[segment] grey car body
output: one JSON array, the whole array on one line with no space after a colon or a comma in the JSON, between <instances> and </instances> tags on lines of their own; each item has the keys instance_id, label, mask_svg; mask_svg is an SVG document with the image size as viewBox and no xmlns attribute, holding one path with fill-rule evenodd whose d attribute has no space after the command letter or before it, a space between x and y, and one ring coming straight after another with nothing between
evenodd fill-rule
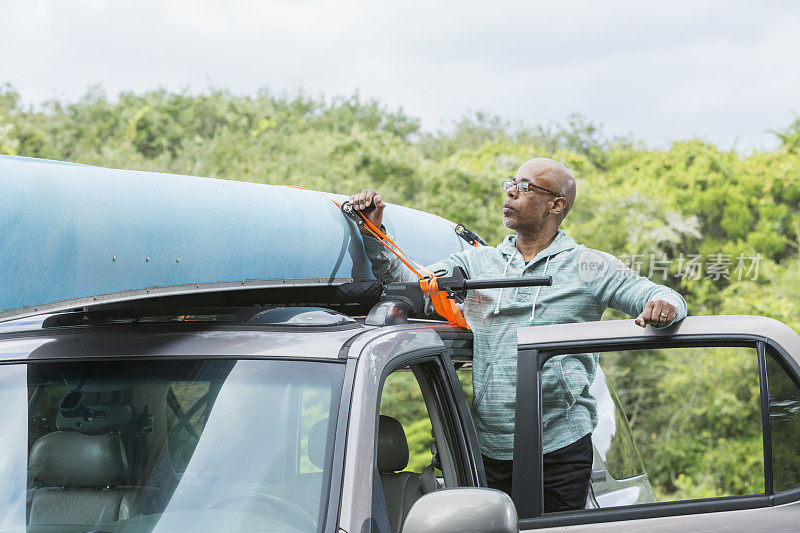
<instances>
[{"instance_id":1,"label":"grey car body","mask_svg":"<svg viewBox=\"0 0 800 533\"><path fill-rule=\"evenodd\" d=\"M486 489L480 453L467 401L458 381L454 364L469 363L469 332L430 320L381 327L367 326L361 322L308 326L292 324L190 324L150 325L138 323L86 323L42 328L34 318L25 323L11 321L0 324L0 365L40 362L56 363L99 360L155 361L176 359L312 361L334 363L344 368L344 379L329 443L331 461L318 527L319 531L355 533L379 529L374 512L379 482L376 473L379 412L382 384L391 371L423 363L435 372L425 401L437 401L446 420L433 420L434 433L448 427L447 446L440 446L441 460L453 474L441 490L421 497L407 515L407 530L476 531L490 527L480 521L481 504L503 520L495 521L497 531L508 529L509 512L498 492ZM600 371L592 389L600 403L600 425L595 433L594 494L586 506L604 508L570 514L543 516L538 506L541 496L535 454L531 454L529 488L514 495L521 530L611 531L622 527L645 531L716 531L722 523L751 531L794 530L794 512L800 493L771 494L722 502L657 504L645 474L618 481L605 472L603 442L612 429L602 413L616 408ZM518 393L518 421L524 414L528 422L518 423L519 446L538 444L535 377L548 350L703 342L707 344L737 342L770 343L795 373L800 367L800 337L790 328L766 317L691 317L667 329L639 328L630 320L522 328L519 332L520 378L533 377ZM520 411L520 399L533 399ZM476 491L458 492L472 486Z\"/></svg>"}]
</instances>

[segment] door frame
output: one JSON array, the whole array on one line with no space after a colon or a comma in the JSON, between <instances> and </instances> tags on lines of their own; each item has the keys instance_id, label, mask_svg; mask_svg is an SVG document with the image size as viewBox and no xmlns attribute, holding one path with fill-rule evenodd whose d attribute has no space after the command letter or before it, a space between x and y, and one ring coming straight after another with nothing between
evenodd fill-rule
<instances>
[{"instance_id":1,"label":"door frame","mask_svg":"<svg viewBox=\"0 0 800 533\"><path fill-rule=\"evenodd\" d=\"M513 498L517 507L521 529L528 529L629 520L759 508L800 500L800 488L776 494L772 491L772 451L769 421L768 386L766 375L766 348L770 349L800 383L800 367L792 356L778 343L762 334L721 332L712 333L664 334L645 334L622 336L615 338L570 338L560 341L552 335L544 335L545 341L519 344L517 375L514 480ZM759 494L648 504L626 507L574 511L543 516L542 465L541 374L544 363L552 357L567 353L600 352L624 349L645 349L711 346L741 346L755 348L758 359L764 462L765 491ZM544 330L550 326L540 326L532 329Z\"/></svg>"}]
</instances>

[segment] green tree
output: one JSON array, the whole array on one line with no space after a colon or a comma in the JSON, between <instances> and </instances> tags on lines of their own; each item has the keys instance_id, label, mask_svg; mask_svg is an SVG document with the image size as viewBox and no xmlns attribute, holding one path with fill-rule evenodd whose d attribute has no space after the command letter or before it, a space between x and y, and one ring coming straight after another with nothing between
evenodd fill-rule
<instances>
[{"instance_id":1,"label":"green tree","mask_svg":"<svg viewBox=\"0 0 800 533\"><path fill-rule=\"evenodd\" d=\"M520 164L531 157L548 156L563 162L575 173L579 197L563 228L579 242L640 263L646 276L654 259L672 259L663 282L684 294L691 314L749 313L771 316L800 329L800 119L775 133L782 143L777 148L745 155L693 139L673 143L668 149L651 149L632 138L607 138L600 126L576 114L560 124L522 125L484 113L469 114L446 130L421 132L418 119L356 94L333 99L297 94L275 94L265 90L254 96L239 96L217 90L197 94L159 90L142 93L125 92L112 99L98 86L76 101L52 101L39 106L23 106L20 94L8 85L0 87L0 152L107 166L291 185L345 194L376 187L389 202L425 210L465 224L494 245L511 232L502 225L500 181L513 174ZM654 458L647 465L653 483L662 494L694 496L749 489L743 473L757 464L759 437L724 428L724 441L709 452L707 435L719 435L720 420L713 417L725 406L748 412L753 388L727 386L746 377L740 360L722 355L719 372L709 372L700 361L670 360L655 355L645 359L621 356L608 370L614 380L644 455ZM687 410L680 415L683 431L661 439L670 420L657 406L689 397L698 385L679 378L686 368L705 373L699 383L728 404ZM399 409L412 446L412 466L429 463L430 428L423 423L424 412L406 409L402 393L389 391L385 401ZM716 277L707 275L711 258L728 259L728 272ZM738 258L757 258L758 273L735 271ZM700 276L686 276L686 260L699 256L704 270ZM727 481L708 475L708 471L732 471ZM678 473L678 460L691 466ZM605 318L622 316L610 310Z\"/></svg>"}]
</instances>

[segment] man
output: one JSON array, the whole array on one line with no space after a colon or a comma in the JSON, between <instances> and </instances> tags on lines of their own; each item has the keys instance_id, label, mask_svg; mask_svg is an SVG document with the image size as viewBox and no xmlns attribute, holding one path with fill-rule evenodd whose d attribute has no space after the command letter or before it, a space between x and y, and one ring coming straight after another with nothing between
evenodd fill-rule
<instances>
[{"instance_id":1,"label":"man","mask_svg":"<svg viewBox=\"0 0 800 533\"><path fill-rule=\"evenodd\" d=\"M473 384L474 397L472 409L481 447L488 485L511 494L516 373L516 330L524 326L599 320L608 306L636 316L635 323L640 326L664 326L687 316L686 302L677 292L640 277L611 255L578 245L559 228L575 201L577 184L565 166L548 158L536 158L523 163L512 180L502 182L507 195L503 205L504 225L517 233L506 237L497 248L484 247L465 250L429 267L433 271L461 266L470 278L491 278L552 275L553 286L469 291L462 312L474 335ZM597 423L596 401L589 392L599 359L597 353L555 356L546 363L542 372L544 493L545 513L584 508L588 493L592 463L591 434ZM376 278L411 281L417 278L375 238L365 234L364 244ZM376 190L364 190L349 199L375 226L381 226L385 204Z\"/></svg>"}]
</instances>

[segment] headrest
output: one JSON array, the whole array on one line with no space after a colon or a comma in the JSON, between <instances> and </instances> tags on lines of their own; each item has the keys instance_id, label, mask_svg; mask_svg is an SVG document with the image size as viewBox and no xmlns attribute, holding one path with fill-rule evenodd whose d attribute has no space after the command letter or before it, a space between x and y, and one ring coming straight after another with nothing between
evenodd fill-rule
<instances>
[{"instance_id":1,"label":"headrest","mask_svg":"<svg viewBox=\"0 0 800 533\"><path fill-rule=\"evenodd\" d=\"M318 468L324 469L325 455L325 446L326 444L329 419L325 418L316 423L312 428L309 434L308 441L308 456L311 463Z\"/></svg>"},{"instance_id":2,"label":"headrest","mask_svg":"<svg viewBox=\"0 0 800 533\"><path fill-rule=\"evenodd\" d=\"M395 472L404 470L408 466L409 452L406 437L402 426L399 421L391 417L384 415L380 415L378 437L378 444L377 463L379 472Z\"/></svg>"},{"instance_id":3,"label":"headrest","mask_svg":"<svg viewBox=\"0 0 800 533\"><path fill-rule=\"evenodd\" d=\"M70 431L57 431L43 436L34 443L29 455L29 468L34 477L49 486L68 487L106 487L127 482L128 470L118 435L110 433L96 436Z\"/></svg>"},{"instance_id":4,"label":"headrest","mask_svg":"<svg viewBox=\"0 0 800 533\"><path fill-rule=\"evenodd\" d=\"M83 392L75 390L66 394L60 402L56 420L56 428L62 431L78 431L82 433L93 435L102 435L115 431L129 428L135 424L136 414L132 405L118 402L104 403L89 403Z\"/></svg>"}]
</instances>

